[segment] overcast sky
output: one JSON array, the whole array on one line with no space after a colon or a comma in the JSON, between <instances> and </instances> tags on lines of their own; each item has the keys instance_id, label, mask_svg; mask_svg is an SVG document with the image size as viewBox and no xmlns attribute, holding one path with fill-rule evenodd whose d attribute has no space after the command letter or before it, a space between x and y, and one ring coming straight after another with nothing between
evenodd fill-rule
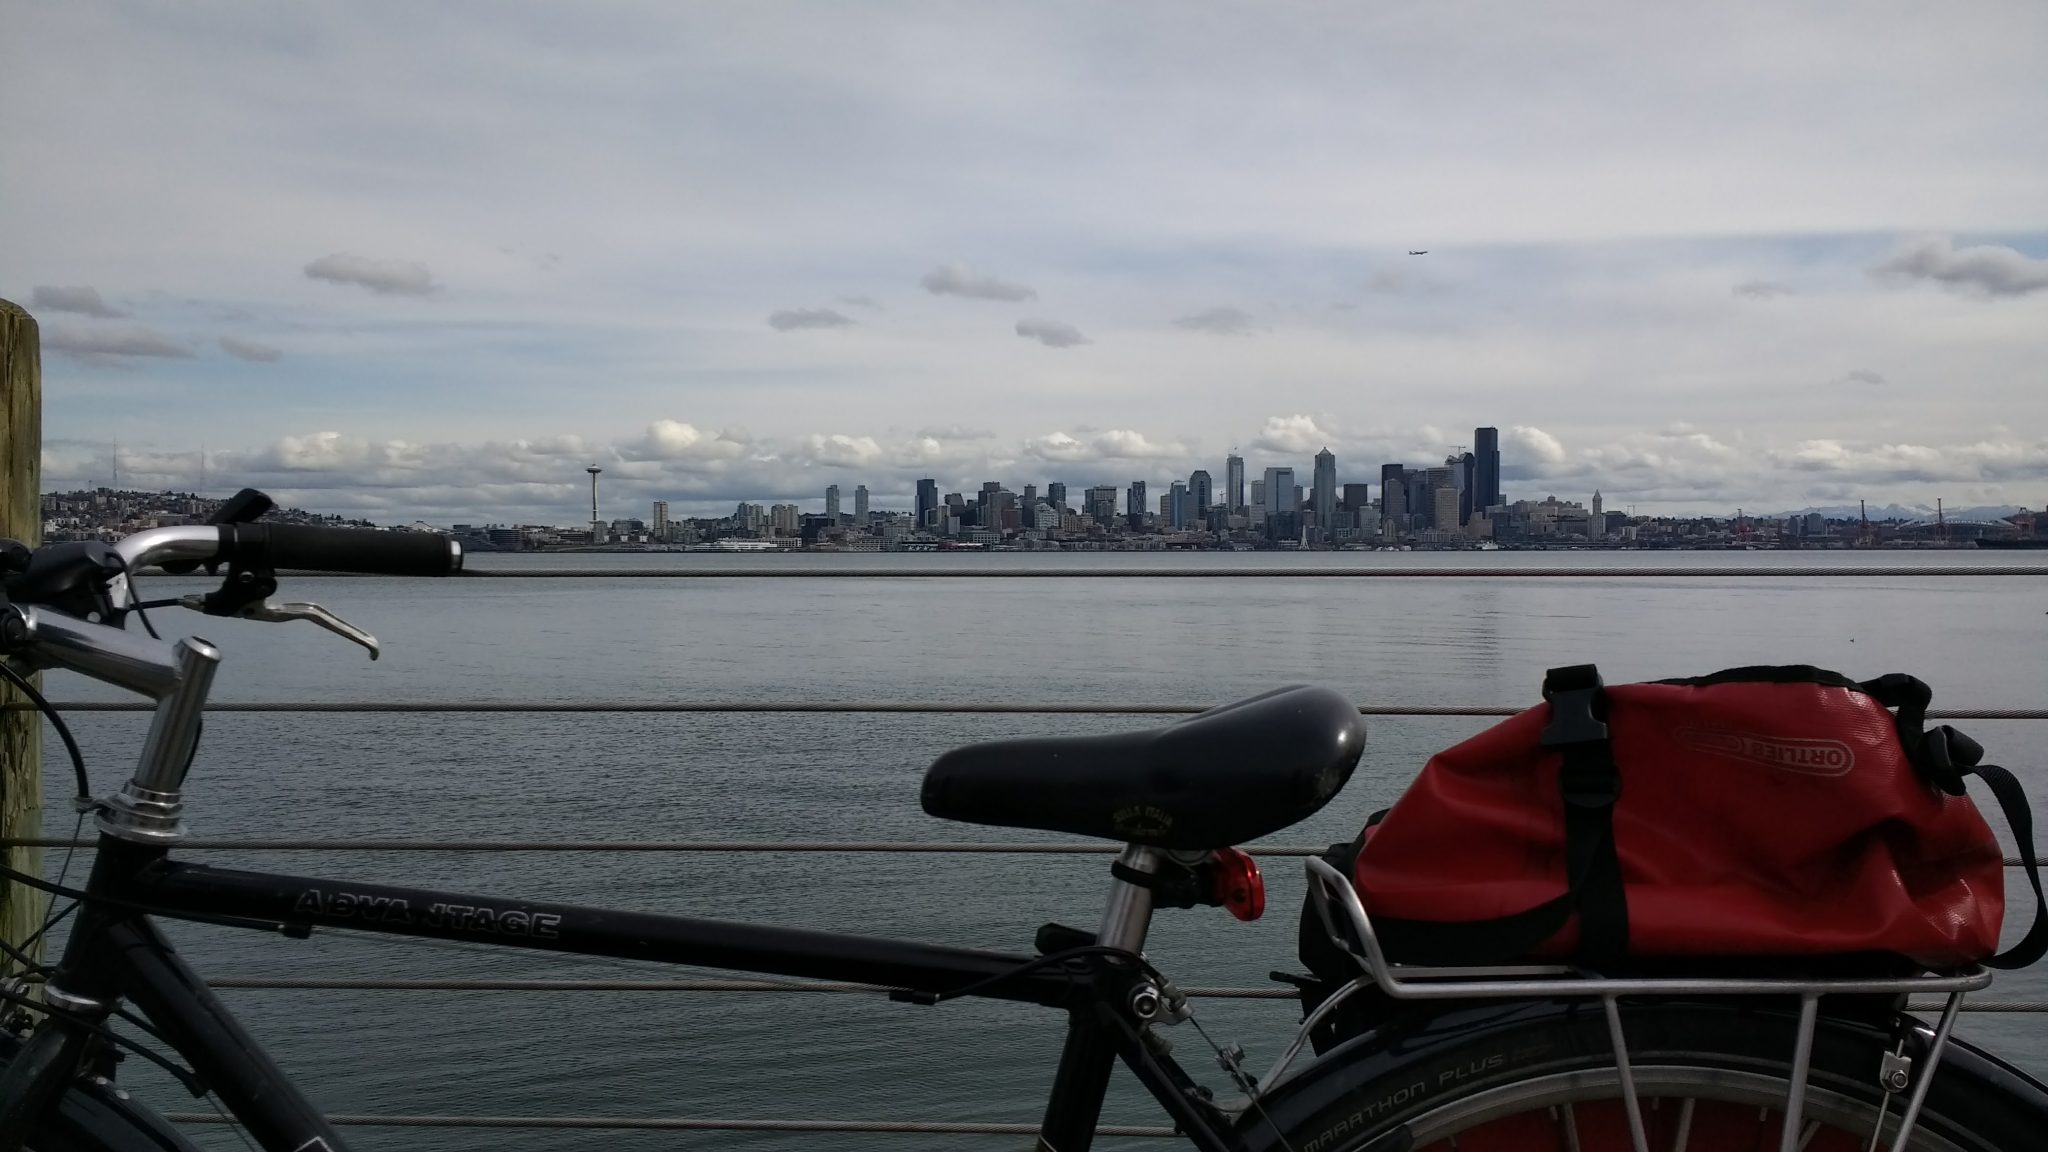
<instances>
[{"instance_id":1,"label":"overcast sky","mask_svg":"<svg viewBox=\"0 0 2048 1152\"><path fill-rule=\"evenodd\" d=\"M44 327L46 488L108 483L117 439L123 485L195 487L261 486L294 505L388 519L577 521L590 462L605 466L608 511L642 513L652 497L703 512L869 484L880 506L904 506L918 475L952 488L1182 477L1240 447L1255 472L1332 447L1344 480L1375 480L1382 462L1433 463L1485 423L1502 428L1509 497L1557 495L1660 510L1777 509L1824 503L2048 503L2048 4L2015 3L1153 4L147 4L14 0L0 54L0 295L29 307Z\"/></svg>"}]
</instances>

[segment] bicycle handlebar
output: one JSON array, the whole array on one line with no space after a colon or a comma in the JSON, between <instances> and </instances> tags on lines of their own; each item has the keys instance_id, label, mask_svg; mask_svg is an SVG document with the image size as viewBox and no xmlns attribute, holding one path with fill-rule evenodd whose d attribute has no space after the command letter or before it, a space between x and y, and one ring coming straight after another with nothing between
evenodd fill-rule
<instances>
[{"instance_id":1,"label":"bicycle handlebar","mask_svg":"<svg viewBox=\"0 0 2048 1152\"><path fill-rule=\"evenodd\" d=\"M462 559L460 543L440 534L258 523L250 524L176 526L151 529L126 537L113 546L131 571L167 561L220 561L235 560L272 567L404 576L448 576L460 570Z\"/></svg>"},{"instance_id":2,"label":"bicycle handlebar","mask_svg":"<svg viewBox=\"0 0 2048 1152\"><path fill-rule=\"evenodd\" d=\"M462 557L460 544L440 534L258 523L220 526L220 550L224 558L264 556L272 567L402 576L442 577L459 570Z\"/></svg>"}]
</instances>

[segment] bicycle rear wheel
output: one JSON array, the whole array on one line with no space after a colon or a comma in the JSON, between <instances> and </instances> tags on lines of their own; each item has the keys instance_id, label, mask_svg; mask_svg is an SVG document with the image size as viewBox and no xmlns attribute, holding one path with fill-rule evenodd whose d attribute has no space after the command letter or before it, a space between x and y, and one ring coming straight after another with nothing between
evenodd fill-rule
<instances>
[{"instance_id":1,"label":"bicycle rear wheel","mask_svg":"<svg viewBox=\"0 0 2048 1152\"><path fill-rule=\"evenodd\" d=\"M1249 1147L1294 1152L1628 1152L1633 1146L1605 1018L1599 1002L1498 1004L1394 1022L1334 1049L1247 1112L1239 1125ZM1625 1003L1623 1021L1649 1146L1659 1152L1772 1152L1779 1147L1797 1019L1782 1008L1747 1002ZM2038 1146L2048 1128L2048 1088L1972 1047L1951 1041L1910 1146L1916 1152L1995 1152ZM1876 1079L1892 1035L1878 1023L1823 1017L1816 1031L1800 1136L1804 1152L1864 1152L1875 1129L1887 1148L1906 1095L1887 1096ZM1925 1033L1907 1044L1912 1055Z\"/></svg>"}]
</instances>

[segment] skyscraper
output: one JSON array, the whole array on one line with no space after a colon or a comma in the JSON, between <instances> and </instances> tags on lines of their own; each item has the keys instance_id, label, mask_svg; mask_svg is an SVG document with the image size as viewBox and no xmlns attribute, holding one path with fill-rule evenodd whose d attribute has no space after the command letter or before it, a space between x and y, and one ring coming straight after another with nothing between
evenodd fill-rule
<instances>
[{"instance_id":1,"label":"skyscraper","mask_svg":"<svg viewBox=\"0 0 2048 1152\"><path fill-rule=\"evenodd\" d=\"M1188 485L1180 481L1173 481L1170 486L1166 507L1168 515L1170 528L1178 530L1186 527L1189 519L1189 506L1191 502L1191 495Z\"/></svg>"},{"instance_id":2,"label":"skyscraper","mask_svg":"<svg viewBox=\"0 0 2048 1152\"><path fill-rule=\"evenodd\" d=\"M1265 469L1263 482L1266 510L1269 516L1285 513L1292 513L1298 510L1295 500L1295 483L1293 468L1269 467Z\"/></svg>"},{"instance_id":3,"label":"skyscraper","mask_svg":"<svg viewBox=\"0 0 2048 1152\"><path fill-rule=\"evenodd\" d=\"M825 493L825 515L836 519L840 515L841 507L841 489L836 483L827 487Z\"/></svg>"},{"instance_id":4,"label":"skyscraper","mask_svg":"<svg viewBox=\"0 0 2048 1152\"><path fill-rule=\"evenodd\" d=\"M1334 455L1326 447L1314 457L1313 476L1314 523L1326 534L1333 530L1336 507L1336 467Z\"/></svg>"},{"instance_id":5,"label":"skyscraper","mask_svg":"<svg viewBox=\"0 0 2048 1152\"><path fill-rule=\"evenodd\" d=\"M870 513L870 496L869 489L864 484L856 487L854 495L854 515L857 523L863 527L867 524Z\"/></svg>"},{"instance_id":6,"label":"skyscraper","mask_svg":"<svg viewBox=\"0 0 2048 1152\"><path fill-rule=\"evenodd\" d=\"M1393 530L1405 530L1410 512L1407 497L1408 493L1407 470L1403 464L1383 464L1381 474L1381 513L1384 520L1394 520Z\"/></svg>"},{"instance_id":7,"label":"skyscraper","mask_svg":"<svg viewBox=\"0 0 2048 1152\"><path fill-rule=\"evenodd\" d=\"M1107 524L1114 519L1117 492L1113 485L1099 485L1087 488L1084 493L1086 513L1098 524Z\"/></svg>"},{"instance_id":8,"label":"skyscraper","mask_svg":"<svg viewBox=\"0 0 2048 1152\"><path fill-rule=\"evenodd\" d=\"M1224 496L1224 502L1232 514L1243 514L1246 509L1246 485L1245 462L1243 457L1234 453L1226 458L1226 482Z\"/></svg>"},{"instance_id":9,"label":"skyscraper","mask_svg":"<svg viewBox=\"0 0 2048 1152\"><path fill-rule=\"evenodd\" d=\"M1147 510L1147 483L1141 479L1130 483L1127 493L1126 512L1134 525L1141 521Z\"/></svg>"},{"instance_id":10,"label":"skyscraper","mask_svg":"<svg viewBox=\"0 0 2048 1152\"><path fill-rule=\"evenodd\" d=\"M1212 483L1210 475L1206 470L1196 470L1191 475L1187 484L1190 504L1192 511L1183 520L1191 520L1207 518L1212 502Z\"/></svg>"},{"instance_id":11,"label":"skyscraper","mask_svg":"<svg viewBox=\"0 0 2048 1152\"><path fill-rule=\"evenodd\" d=\"M1067 485L1063 482L1054 481L1047 484L1045 501L1055 509L1062 509L1066 507L1067 495Z\"/></svg>"},{"instance_id":12,"label":"skyscraper","mask_svg":"<svg viewBox=\"0 0 2048 1152\"><path fill-rule=\"evenodd\" d=\"M669 505L667 501L656 500L652 505L652 534L657 541L666 541L668 537L669 522Z\"/></svg>"},{"instance_id":13,"label":"skyscraper","mask_svg":"<svg viewBox=\"0 0 2048 1152\"><path fill-rule=\"evenodd\" d=\"M1473 508L1478 511L1505 503L1501 488L1499 440L1498 429L1493 427L1479 427L1474 430Z\"/></svg>"},{"instance_id":14,"label":"skyscraper","mask_svg":"<svg viewBox=\"0 0 2048 1152\"><path fill-rule=\"evenodd\" d=\"M917 481L915 505L916 524L920 528L936 527L936 511L939 506L939 498L935 478L924 478Z\"/></svg>"}]
</instances>

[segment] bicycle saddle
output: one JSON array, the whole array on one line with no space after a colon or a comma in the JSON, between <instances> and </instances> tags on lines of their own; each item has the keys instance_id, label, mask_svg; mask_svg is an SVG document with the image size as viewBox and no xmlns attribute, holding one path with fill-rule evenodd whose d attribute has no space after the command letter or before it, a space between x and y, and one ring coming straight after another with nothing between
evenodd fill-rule
<instances>
[{"instance_id":1,"label":"bicycle saddle","mask_svg":"<svg viewBox=\"0 0 2048 1152\"><path fill-rule=\"evenodd\" d=\"M975 744L946 752L927 769L920 798L929 815L961 822L1071 833L1173 849L1199 850L1233 846L1276 832L1314 813L1341 789L1359 760L1366 728L1355 706L1334 691L1293 685L1216 708L1160 728L1108 735L1031 738Z\"/></svg>"}]
</instances>

